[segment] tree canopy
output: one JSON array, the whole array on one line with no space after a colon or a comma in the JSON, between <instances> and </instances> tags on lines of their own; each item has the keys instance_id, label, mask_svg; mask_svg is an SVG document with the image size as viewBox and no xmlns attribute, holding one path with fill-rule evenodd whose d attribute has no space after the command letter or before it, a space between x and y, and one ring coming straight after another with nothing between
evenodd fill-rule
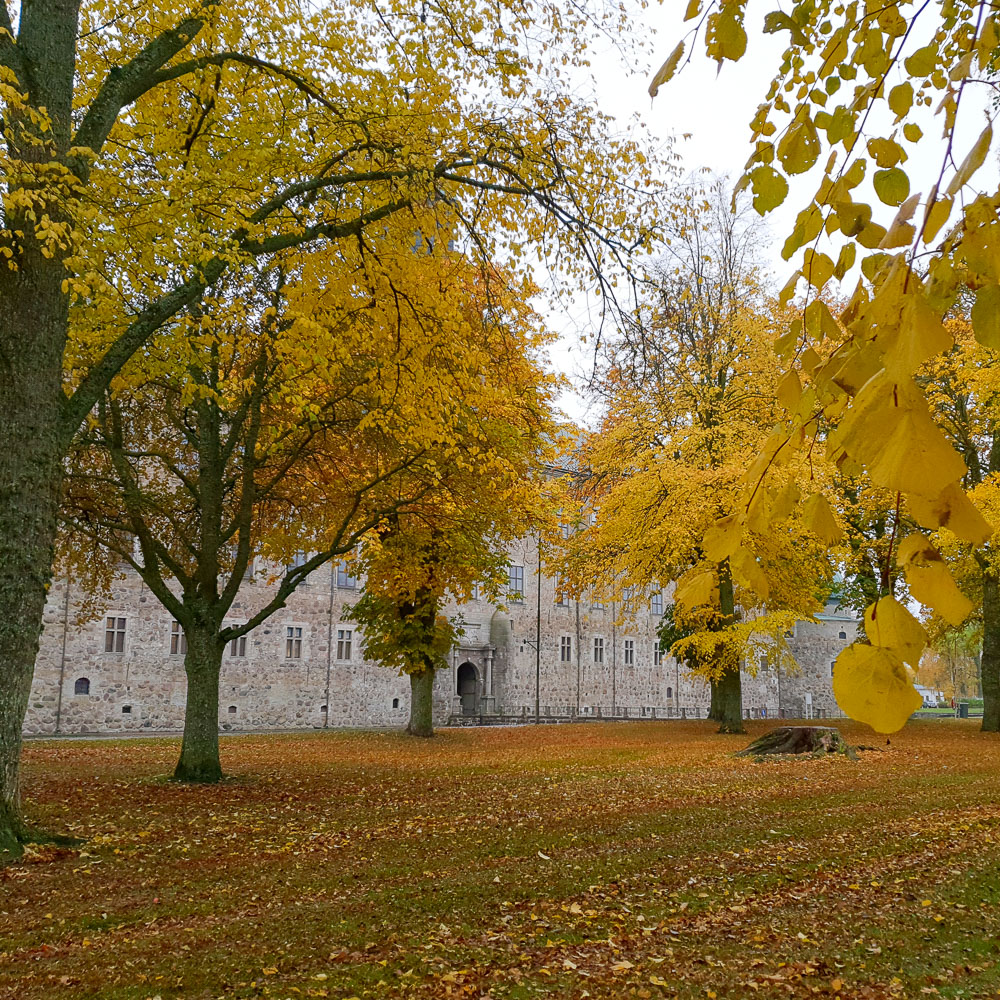
<instances>
[{"instance_id":1,"label":"tree canopy","mask_svg":"<svg viewBox=\"0 0 1000 1000\"><path fill-rule=\"evenodd\" d=\"M754 492L781 454L822 448L841 472L861 474L896 498L897 517L885 558L899 564L911 596L957 626L973 608L957 587L932 533L943 526L973 546L987 542L994 530L966 493L967 463L933 417L919 374L923 365L950 351L954 340L944 321L961 296L973 295L972 326L977 342L991 350L999 346L997 319L1000 288L996 257L1000 196L981 169L993 145L994 106L983 108L973 93L994 74L1000 23L991 5L977 0L944 0L915 6L895 0L877 4L821 0L767 13L764 31L786 35L789 45L751 124L753 149L738 187L751 189L758 212L765 213L785 201L791 177L813 173L819 181L783 245L782 256L798 265L782 294L785 301L804 288L804 313L775 342L782 359L805 378L807 387L766 444L746 480L746 493L732 515L743 524ZM845 650L834 673L838 698L848 713L889 731L902 725L918 698L910 682L924 642L923 630L889 592L867 611L874 620L881 608L893 622L866 646ZM710 58L739 60L748 49L744 0L690 1L686 14ZM856 279L856 289L835 318L824 297L833 280ZM912 191L907 163L915 152L921 163L935 162L936 176L924 191ZM682 64L690 37L677 47L652 81L651 92L666 83ZM925 130L937 116L942 138L936 142ZM962 138L971 117L972 136Z\"/></svg>"}]
</instances>

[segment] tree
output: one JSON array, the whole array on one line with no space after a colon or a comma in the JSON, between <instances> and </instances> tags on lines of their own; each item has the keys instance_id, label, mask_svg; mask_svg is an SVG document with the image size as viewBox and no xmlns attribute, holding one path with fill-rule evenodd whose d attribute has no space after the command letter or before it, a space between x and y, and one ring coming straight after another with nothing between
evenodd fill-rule
<instances>
[{"instance_id":1,"label":"tree","mask_svg":"<svg viewBox=\"0 0 1000 1000\"><path fill-rule=\"evenodd\" d=\"M507 583L508 544L553 518L541 463L546 441L555 429L552 407L552 379L544 374L537 354L543 340L530 332L536 319L527 308L524 292L484 299L481 283L470 287L467 314L475 342L483 346L476 393L463 394L461 411L454 414L451 432L457 445L449 460L438 463L436 489L387 518L376 531L366 534L358 561L366 574L365 591L349 612L361 628L365 656L409 676L411 689L409 734L424 737L433 736L432 695L435 670L447 664L447 656L461 635L461 624L441 613L450 594L469 599L475 586L496 600Z\"/></svg>"},{"instance_id":2,"label":"tree","mask_svg":"<svg viewBox=\"0 0 1000 1000\"><path fill-rule=\"evenodd\" d=\"M649 159L634 145L608 139L607 120L564 93L562 66L579 64L593 18L543 1L529 6L450 5L418 18L409 4L220 4L213 0L166 5L95 0L5 0L0 6L0 176L0 429L4 442L0 466L0 852L15 853L25 834L18 792L20 737L51 568L65 456L75 433L131 357L224 277L316 241L334 242L349 264L373 252L368 239L395 216L406 214L412 229L473 233L471 252L545 244L574 280L605 269L648 238L647 222L630 223L625 207L609 194L609 177L629 191L632 204L658 198L647 184ZM635 165L629 180L602 165L607 156ZM521 32L523 24L539 24L552 34L539 42Z\"/></svg>"},{"instance_id":3,"label":"tree","mask_svg":"<svg viewBox=\"0 0 1000 1000\"><path fill-rule=\"evenodd\" d=\"M804 524L790 522L777 529L756 526L787 518L809 476L809 469L789 469L782 488L759 493L754 506L755 523L742 535L728 514L740 494L747 450L761 443L777 417L776 393L786 400L792 387L781 384L771 343L774 320L752 252L758 235L743 213L730 211L722 182L717 182L706 201L695 195L657 275L657 286L642 322L623 330L606 351L607 359L596 388L607 407L603 424L585 448L591 475L583 486L584 501L600 509L596 524L581 534L576 570L621 599L629 589L677 581L672 652L712 683L711 716L724 732L743 732L740 661L765 637L780 650L785 632L798 617L810 617L830 576L830 564L817 550L814 534L831 543L841 532L823 496L815 495Z\"/></svg>"},{"instance_id":4,"label":"tree","mask_svg":"<svg viewBox=\"0 0 1000 1000\"><path fill-rule=\"evenodd\" d=\"M495 334L467 306L467 265L453 253L422 254L391 276L380 266L367 283L351 275L351 293L332 294L339 263L316 251L298 262L296 278L282 271L258 275L256 296L237 296L223 283L218 299L205 301L153 347L128 363L91 418L72 453L63 508L67 531L66 550L80 574L110 558L130 565L184 630L187 700L183 745L174 777L191 781L218 781L222 774L218 737L218 688L222 656L227 644L262 624L315 569L357 547L368 532L390 519L409 519L452 502L458 490L448 477L521 472L524 464L493 457L499 442L513 457L530 451L541 417L545 378L527 356L535 337L528 312L523 329ZM244 624L225 623L255 555L285 567L275 590ZM488 495L510 501L513 486ZM482 491L478 478L467 491Z\"/></svg>"},{"instance_id":5,"label":"tree","mask_svg":"<svg viewBox=\"0 0 1000 1000\"><path fill-rule=\"evenodd\" d=\"M785 201L789 177L815 170L820 177L815 193L799 213L781 253L800 264L782 294L790 299L800 279L807 286L805 317L775 341L786 363L809 373L811 384L798 406L766 444L732 515L741 521L774 456L795 449L812 450L831 423L826 452L840 469L863 470L874 486L894 495L902 529L908 516L925 530L894 531L888 558L901 566L911 595L956 627L972 612L929 533L945 525L971 545L984 545L994 533L963 487L967 464L931 415L925 394L915 375L923 364L950 351L953 340L943 320L959 298L973 293L972 325L977 342L993 350L1000 346L1000 273L997 262L1000 192L976 189L993 143L994 104L977 139L968 146L958 128L981 109L969 108L974 83L995 75L1000 19L990 3L971 0L914 6L895 0L876 5L820 0L767 14L764 31L787 34L789 44L770 88L751 123L753 149L739 187L752 189L755 207L763 214ZM844 710L886 731L901 727L919 699L910 681L927 637L899 603L887 596L868 608L872 618L883 605L895 624L869 646L852 646L838 658L834 686ZM743 0L692 1L686 10L711 59L740 59L748 47ZM855 273L861 271L853 294L836 321L821 297L831 281ZM926 192L913 192L905 164L918 141L921 164L936 163L936 176ZM925 107L936 106L943 126L936 157L918 119ZM680 43L652 80L651 94L672 77L683 62L686 40ZM824 253L823 234L841 243ZM874 200L860 187L869 174Z\"/></svg>"}]
</instances>

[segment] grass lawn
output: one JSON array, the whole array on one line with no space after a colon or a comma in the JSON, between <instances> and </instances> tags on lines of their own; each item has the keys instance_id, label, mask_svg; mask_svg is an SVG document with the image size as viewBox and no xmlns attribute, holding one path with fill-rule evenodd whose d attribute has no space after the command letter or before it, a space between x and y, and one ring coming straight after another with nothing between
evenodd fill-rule
<instances>
[{"instance_id":1,"label":"grass lawn","mask_svg":"<svg viewBox=\"0 0 1000 1000\"><path fill-rule=\"evenodd\" d=\"M233 778L219 787L183 787L164 781L177 755L177 740L32 742L26 749L26 805L30 817L49 829L87 838L79 848L35 848L22 864L0 870L0 998L40 998L567 997L983 997L1000 995L1000 738L978 734L978 723L919 720L886 742L860 726L840 724L850 742L880 745L855 763L843 758L759 763L729 756L750 738L716 736L710 723L593 724L442 732L430 742L380 732L226 737L223 763ZM777 723L749 723L752 736Z\"/></svg>"}]
</instances>

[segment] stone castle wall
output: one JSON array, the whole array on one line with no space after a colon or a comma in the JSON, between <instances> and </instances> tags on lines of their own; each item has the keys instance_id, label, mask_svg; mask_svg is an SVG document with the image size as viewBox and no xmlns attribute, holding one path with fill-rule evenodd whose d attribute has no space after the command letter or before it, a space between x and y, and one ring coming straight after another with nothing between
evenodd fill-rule
<instances>
[{"instance_id":1,"label":"stone castle wall","mask_svg":"<svg viewBox=\"0 0 1000 1000\"><path fill-rule=\"evenodd\" d=\"M448 610L463 615L465 636L435 680L434 713L437 725L459 715L533 717L536 697L543 716L620 717L705 716L709 705L709 687L666 655L654 663L655 632L660 616L645 594L627 616L616 606L598 607L587 601L556 602L555 580L539 572L535 543L528 539L511 548L511 564L523 567L523 592L503 610L481 599ZM362 657L360 637L345 608L358 598L357 588L339 584L336 566L318 569L273 617L246 637L245 649L226 649L220 683L220 727L234 729L405 726L409 705L409 680ZM104 617L78 622L83 595L69 580L53 582L24 729L30 734L179 730L183 724L186 683L181 652L171 652L171 617L136 575L129 573L115 587ZM818 624L800 623L789 643L799 670L780 674L766 666L743 679L744 712L756 716L791 717L839 715L831 690L831 662L855 634L856 622L831 611ZM269 586L263 571L246 583L231 611L230 621L246 621L265 601ZM122 650L106 651L106 616L126 620ZM302 628L300 655L287 656L286 631ZM541 640L536 672L536 632Z\"/></svg>"}]
</instances>

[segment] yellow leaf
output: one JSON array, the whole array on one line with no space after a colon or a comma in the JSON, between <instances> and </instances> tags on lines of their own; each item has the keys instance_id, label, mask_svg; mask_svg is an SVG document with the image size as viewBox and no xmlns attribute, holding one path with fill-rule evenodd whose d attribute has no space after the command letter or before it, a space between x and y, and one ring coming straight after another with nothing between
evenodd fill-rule
<instances>
[{"instance_id":1,"label":"yellow leaf","mask_svg":"<svg viewBox=\"0 0 1000 1000\"><path fill-rule=\"evenodd\" d=\"M908 507L915 520L925 528L932 529L942 527L946 528L962 539L977 545L986 543L993 536L993 527L969 498L959 483L951 483L934 499L919 497L907 497Z\"/></svg>"},{"instance_id":2,"label":"yellow leaf","mask_svg":"<svg viewBox=\"0 0 1000 1000\"><path fill-rule=\"evenodd\" d=\"M688 609L692 609L701 606L714 604L717 594L718 582L714 571L708 570L685 575L678 583L673 595L673 599L676 604Z\"/></svg>"},{"instance_id":3,"label":"yellow leaf","mask_svg":"<svg viewBox=\"0 0 1000 1000\"><path fill-rule=\"evenodd\" d=\"M953 337L948 333L939 317L924 295L917 291L904 297L900 325L891 338L887 347L880 342L885 350L885 365L887 373L895 378L906 379L918 369L923 362L949 350L953 344Z\"/></svg>"},{"instance_id":4,"label":"yellow leaf","mask_svg":"<svg viewBox=\"0 0 1000 1000\"><path fill-rule=\"evenodd\" d=\"M882 597L877 603L868 606L864 614L865 632L872 645L890 649L903 660L916 669L923 651L928 641L927 633L917 619L892 596Z\"/></svg>"},{"instance_id":5,"label":"yellow leaf","mask_svg":"<svg viewBox=\"0 0 1000 1000\"><path fill-rule=\"evenodd\" d=\"M769 595L769 584L766 576L762 570L753 554L747 548L741 547L730 556L730 566L737 583L743 588L753 591L762 601L766 601Z\"/></svg>"},{"instance_id":6,"label":"yellow leaf","mask_svg":"<svg viewBox=\"0 0 1000 1000\"><path fill-rule=\"evenodd\" d=\"M973 307L971 311L971 316L975 339L983 346L995 351L1000 351L1000 285L987 285L978 289Z\"/></svg>"},{"instance_id":7,"label":"yellow leaf","mask_svg":"<svg viewBox=\"0 0 1000 1000\"><path fill-rule=\"evenodd\" d=\"M804 252L802 273L810 284L818 290L821 290L833 274L834 264L830 257L823 253L815 251L811 248L807 248Z\"/></svg>"},{"instance_id":8,"label":"yellow leaf","mask_svg":"<svg viewBox=\"0 0 1000 1000\"><path fill-rule=\"evenodd\" d=\"M906 70L911 77L923 77L929 75L935 67L938 55L938 47L933 44L928 44L912 53L905 61Z\"/></svg>"},{"instance_id":9,"label":"yellow leaf","mask_svg":"<svg viewBox=\"0 0 1000 1000\"><path fill-rule=\"evenodd\" d=\"M910 122L903 125L903 135L910 143L916 143L922 136L922 131L916 123Z\"/></svg>"},{"instance_id":10,"label":"yellow leaf","mask_svg":"<svg viewBox=\"0 0 1000 1000\"><path fill-rule=\"evenodd\" d=\"M716 521L714 525L707 530L702 541L702 548L706 558L712 563L721 563L734 553L739 546L744 528L734 513Z\"/></svg>"},{"instance_id":11,"label":"yellow leaf","mask_svg":"<svg viewBox=\"0 0 1000 1000\"><path fill-rule=\"evenodd\" d=\"M690 20L697 16L700 12L702 7L702 0L689 0L685 13L684 18L685 21Z\"/></svg>"},{"instance_id":12,"label":"yellow leaf","mask_svg":"<svg viewBox=\"0 0 1000 1000\"><path fill-rule=\"evenodd\" d=\"M784 177L770 166L761 164L748 173L748 177L753 189L753 204L758 213L763 215L782 204L788 192L788 184Z\"/></svg>"},{"instance_id":13,"label":"yellow leaf","mask_svg":"<svg viewBox=\"0 0 1000 1000\"><path fill-rule=\"evenodd\" d=\"M794 370L790 370L781 378L776 387L776 396L778 403L791 413L796 409L801 398L802 392L799 376Z\"/></svg>"},{"instance_id":14,"label":"yellow leaf","mask_svg":"<svg viewBox=\"0 0 1000 1000\"><path fill-rule=\"evenodd\" d=\"M786 518L795 508L799 501L800 495L800 489L794 481L789 480L776 495L772 508L772 520L777 521Z\"/></svg>"},{"instance_id":15,"label":"yellow leaf","mask_svg":"<svg viewBox=\"0 0 1000 1000\"><path fill-rule=\"evenodd\" d=\"M811 531L823 542L828 545L834 545L842 539L843 533L826 499L820 494L813 494L803 506L803 519L806 527Z\"/></svg>"},{"instance_id":16,"label":"yellow leaf","mask_svg":"<svg viewBox=\"0 0 1000 1000\"><path fill-rule=\"evenodd\" d=\"M900 546L897 557L898 563L904 570L910 591L914 598L932 609L941 617L953 625L960 625L973 610L973 605L958 589L942 557L935 547L922 534L914 533L906 538Z\"/></svg>"},{"instance_id":17,"label":"yellow leaf","mask_svg":"<svg viewBox=\"0 0 1000 1000\"><path fill-rule=\"evenodd\" d=\"M731 0L724 0L720 10L709 16L706 37L706 50L709 56L720 62L725 59L736 61L742 57L746 49L747 37L740 18L741 9L739 5Z\"/></svg>"},{"instance_id":18,"label":"yellow leaf","mask_svg":"<svg viewBox=\"0 0 1000 1000\"><path fill-rule=\"evenodd\" d=\"M892 88L889 94L888 101L891 110L895 113L897 121L905 116L909 111L913 101L913 87L908 81Z\"/></svg>"},{"instance_id":19,"label":"yellow leaf","mask_svg":"<svg viewBox=\"0 0 1000 1000\"><path fill-rule=\"evenodd\" d=\"M777 154L785 173L792 174L805 172L813 166L818 158L821 147L815 125L807 113L801 110L778 144Z\"/></svg>"},{"instance_id":20,"label":"yellow leaf","mask_svg":"<svg viewBox=\"0 0 1000 1000\"><path fill-rule=\"evenodd\" d=\"M959 168L948 187L947 193L952 196L957 194L984 162L992 141L992 125L988 124Z\"/></svg>"},{"instance_id":21,"label":"yellow leaf","mask_svg":"<svg viewBox=\"0 0 1000 1000\"><path fill-rule=\"evenodd\" d=\"M659 69L650 83L648 91L651 98L656 98L659 87L669 81L674 75L685 50L685 44L682 40Z\"/></svg>"},{"instance_id":22,"label":"yellow leaf","mask_svg":"<svg viewBox=\"0 0 1000 1000\"><path fill-rule=\"evenodd\" d=\"M901 169L897 167L876 171L873 177L873 185L880 200L887 205L900 205L908 196L910 184L907 174Z\"/></svg>"},{"instance_id":23,"label":"yellow leaf","mask_svg":"<svg viewBox=\"0 0 1000 1000\"><path fill-rule=\"evenodd\" d=\"M911 379L895 379L882 371L867 382L858 394L837 432L838 443L853 458L866 467L873 482L889 490L936 498L949 483L960 480L966 471L963 461L931 418L923 395Z\"/></svg>"},{"instance_id":24,"label":"yellow leaf","mask_svg":"<svg viewBox=\"0 0 1000 1000\"><path fill-rule=\"evenodd\" d=\"M936 200L932 199L926 210L923 225L923 245L929 245L945 223L950 215L953 203L952 198L943 198Z\"/></svg>"},{"instance_id":25,"label":"yellow leaf","mask_svg":"<svg viewBox=\"0 0 1000 1000\"><path fill-rule=\"evenodd\" d=\"M869 725L878 732L889 733L898 731L922 704L922 698L913 687L911 675L901 658L888 649L866 645L852 644L843 650L837 658L833 673L833 691L838 704L849 717Z\"/></svg>"}]
</instances>

